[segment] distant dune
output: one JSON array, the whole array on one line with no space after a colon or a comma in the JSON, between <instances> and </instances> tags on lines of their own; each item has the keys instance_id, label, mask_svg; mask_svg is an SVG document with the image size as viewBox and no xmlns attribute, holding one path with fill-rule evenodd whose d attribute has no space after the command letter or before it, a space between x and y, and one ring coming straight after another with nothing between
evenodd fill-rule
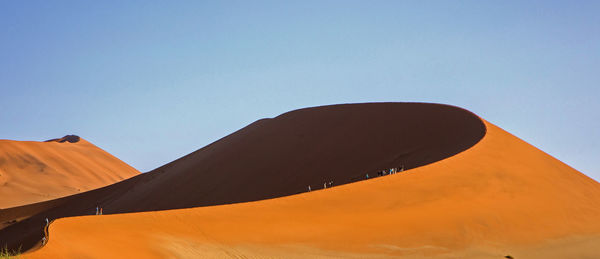
<instances>
[{"instance_id":1,"label":"distant dune","mask_svg":"<svg viewBox=\"0 0 600 259\"><path fill-rule=\"evenodd\" d=\"M112 184L140 173L135 169L101 149L75 135L68 135L64 137L43 142L0 140L0 208L13 207L62 197L90 190Z\"/></svg>"},{"instance_id":2,"label":"distant dune","mask_svg":"<svg viewBox=\"0 0 600 259\"><path fill-rule=\"evenodd\" d=\"M325 106L292 111L272 119L260 120L195 152L148 173L96 190L55 200L10 209L0 212L0 222L17 221L8 223L0 231L0 240L10 247L36 247L43 234L43 218L58 219L50 227L49 243L26 258L221 258L225 257L272 258L432 258L504 258L508 255L518 258L594 258L600 255L600 184L523 141L465 110L447 105L412 103L377 103ZM92 214L97 203L108 213L149 211L141 213L62 218ZM402 166L407 171L366 180L366 174L377 177L377 171ZM333 187L323 190L323 184L333 180Z\"/></svg>"}]
</instances>

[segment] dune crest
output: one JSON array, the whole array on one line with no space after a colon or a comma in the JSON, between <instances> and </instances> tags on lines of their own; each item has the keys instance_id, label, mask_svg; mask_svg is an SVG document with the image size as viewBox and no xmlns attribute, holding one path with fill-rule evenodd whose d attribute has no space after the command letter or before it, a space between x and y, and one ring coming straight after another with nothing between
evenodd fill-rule
<instances>
[{"instance_id":1,"label":"dune crest","mask_svg":"<svg viewBox=\"0 0 600 259\"><path fill-rule=\"evenodd\" d=\"M51 139L44 142L54 142L65 143L63 142L75 143L79 141L80 141L80 137L76 135L65 135L65 136L61 138Z\"/></svg>"}]
</instances>

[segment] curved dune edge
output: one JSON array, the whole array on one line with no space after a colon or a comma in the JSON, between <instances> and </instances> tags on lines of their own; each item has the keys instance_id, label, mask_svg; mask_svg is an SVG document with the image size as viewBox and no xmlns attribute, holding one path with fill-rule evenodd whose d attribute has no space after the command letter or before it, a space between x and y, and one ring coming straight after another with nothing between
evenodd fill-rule
<instances>
[{"instance_id":1,"label":"curved dune edge","mask_svg":"<svg viewBox=\"0 0 600 259\"><path fill-rule=\"evenodd\" d=\"M74 135L68 135L60 139L50 140L46 142L28 141L0 140L0 210L54 199L79 193L109 185L140 174L136 169L89 142Z\"/></svg>"},{"instance_id":2,"label":"curved dune edge","mask_svg":"<svg viewBox=\"0 0 600 259\"><path fill-rule=\"evenodd\" d=\"M50 241L45 247L23 257L28 258L118 258L211 257L218 258L242 254L248 257L366 257L443 258L462 256L473 258L501 258L507 254L517 258L564 258L599 257L600 253L596 248L600 243L600 184L541 151L490 123L485 122L488 132L480 142L468 150L438 162L413 169L408 172L345 185L326 190L255 202L198 208L101 216L88 216L60 219L50 226Z\"/></svg>"}]
</instances>

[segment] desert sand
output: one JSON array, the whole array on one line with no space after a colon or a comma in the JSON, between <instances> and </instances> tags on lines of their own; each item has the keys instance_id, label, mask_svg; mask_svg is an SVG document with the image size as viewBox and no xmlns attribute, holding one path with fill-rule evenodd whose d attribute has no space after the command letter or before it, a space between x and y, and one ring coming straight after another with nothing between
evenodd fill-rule
<instances>
[{"instance_id":1,"label":"desert sand","mask_svg":"<svg viewBox=\"0 0 600 259\"><path fill-rule=\"evenodd\" d=\"M507 255L517 258L595 258L600 256L600 188L598 183L486 121L487 133L480 143L466 151L444 160L397 174L308 193L262 201L198 208L104 216L90 216L61 219L50 226L50 243L26 258L136 258L215 258L244 256L248 258L279 257L283 258L328 257L383 258L392 257L415 258L502 258Z\"/></svg>"},{"instance_id":2,"label":"desert sand","mask_svg":"<svg viewBox=\"0 0 600 259\"><path fill-rule=\"evenodd\" d=\"M403 166L407 169L438 161L467 149L480 140L485 133L485 127L479 118L466 110L446 105L411 103L380 103L372 104L324 106L292 111L273 118L260 120L199 150L152 171L103 188L63 198L0 211L0 244L27 250L38 245L43 235L42 224L46 218L53 219L65 217L95 214L95 206L101 206L106 214L185 208L261 200L306 192L309 185L316 190L326 182L334 181L334 186L365 179L368 172L373 178L378 170Z\"/></svg>"},{"instance_id":3,"label":"desert sand","mask_svg":"<svg viewBox=\"0 0 600 259\"><path fill-rule=\"evenodd\" d=\"M89 142L74 135L68 135L62 138L50 140L46 142L26 141L0 140L0 209L12 207L54 199L106 186L139 174L137 170Z\"/></svg>"},{"instance_id":4,"label":"desert sand","mask_svg":"<svg viewBox=\"0 0 600 259\"><path fill-rule=\"evenodd\" d=\"M104 188L51 201L5 210L0 220L21 217L19 221L0 229L0 238L12 247L11 238L34 248L43 234L41 221L45 216L56 220L50 225L48 245L27 254L25 258L212 258L235 257L260 258L389 258L503 258L508 255L517 258L597 258L600 254L600 184L540 150L467 111L451 106L427 104L388 104L332 105L295 111L267 120L259 121L208 146L156 170ZM354 176L402 165L408 170L400 173L364 180ZM108 213L143 211L147 212L91 216L92 203L102 201ZM332 188L315 188L310 193L301 188L315 183L315 187L330 179L336 182ZM270 165L280 169L272 174Z\"/></svg>"}]
</instances>

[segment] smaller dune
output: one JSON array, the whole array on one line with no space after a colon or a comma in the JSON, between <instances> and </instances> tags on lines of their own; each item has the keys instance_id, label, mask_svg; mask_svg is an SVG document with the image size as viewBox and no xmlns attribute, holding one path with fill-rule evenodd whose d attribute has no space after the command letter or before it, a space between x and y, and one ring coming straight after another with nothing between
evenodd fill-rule
<instances>
[{"instance_id":1,"label":"smaller dune","mask_svg":"<svg viewBox=\"0 0 600 259\"><path fill-rule=\"evenodd\" d=\"M76 135L67 135L63 137L49 140L44 142L26 141L0 140L0 209L24 205L58 198L98 188L115 183L139 174L137 170L103 150Z\"/></svg>"}]
</instances>

